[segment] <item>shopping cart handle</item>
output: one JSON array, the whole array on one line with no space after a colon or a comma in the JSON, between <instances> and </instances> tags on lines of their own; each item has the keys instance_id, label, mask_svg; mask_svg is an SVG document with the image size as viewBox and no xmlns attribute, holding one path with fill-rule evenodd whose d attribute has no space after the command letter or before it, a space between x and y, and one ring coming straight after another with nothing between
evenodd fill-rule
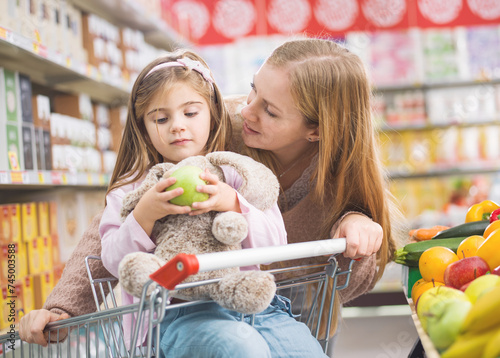
<instances>
[{"instance_id":1,"label":"shopping cart handle","mask_svg":"<svg viewBox=\"0 0 500 358\"><path fill-rule=\"evenodd\" d=\"M328 255L337 254L345 251L346 247L346 242L345 238L339 238L337 239L331 239L297 243L279 246L262 247L211 253L197 255L179 254L169 261L162 267L149 276L151 279L168 289L172 290L190 275L200 272L204 272L234 267L249 266L281 261L324 255Z\"/></svg>"},{"instance_id":2,"label":"shopping cart handle","mask_svg":"<svg viewBox=\"0 0 500 358\"><path fill-rule=\"evenodd\" d=\"M151 279L169 290L173 290L175 286L185 280L189 276L197 273L199 269L199 263L196 255L180 253L155 272L150 275Z\"/></svg>"}]
</instances>

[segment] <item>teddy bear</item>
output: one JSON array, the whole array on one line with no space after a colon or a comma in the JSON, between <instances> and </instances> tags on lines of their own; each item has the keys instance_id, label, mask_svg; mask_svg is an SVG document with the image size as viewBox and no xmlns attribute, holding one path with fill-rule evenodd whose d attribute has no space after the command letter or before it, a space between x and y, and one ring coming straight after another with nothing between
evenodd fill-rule
<instances>
[{"instance_id":1,"label":"teddy bear","mask_svg":"<svg viewBox=\"0 0 500 358\"><path fill-rule=\"evenodd\" d=\"M137 252L126 255L119 265L119 280L125 291L136 297L141 297L144 284L148 281L150 275L179 253L192 254L200 254L241 249L241 242L246 238L248 231L247 222L242 214L230 211L226 212L211 212L198 215L169 215L156 221L151 236L157 242L154 253ZM142 184L124 197L121 213L122 221L129 215L143 195L162 178L167 178L177 169L185 165L197 166L203 170L207 168L213 174L217 175L220 181L225 181L222 166L229 166L235 169L244 181L237 190L251 205L261 210L266 210L276 203L279 193L279 183L272 171L262 164L246 156L230 152L210 152L205 156L195 156L187 158L176 164L168 163L160 163L151 168ZM171 296L186 300L212 300L225 308L247 314L258 313L268 307L276 291L273 274L255 270L241 271L236 267L206 272L201 272L187 278L183 283L218 278L222 279L217 283L175 291Z\"/></svg>"}]
</instances>

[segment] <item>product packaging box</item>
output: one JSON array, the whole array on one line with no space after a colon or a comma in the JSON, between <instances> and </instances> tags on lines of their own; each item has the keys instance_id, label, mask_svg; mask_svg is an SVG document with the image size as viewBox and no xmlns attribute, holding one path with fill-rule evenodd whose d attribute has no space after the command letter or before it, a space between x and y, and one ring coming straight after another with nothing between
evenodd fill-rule
<instances>
[{"instance_id":1,"label":"product packaging box","mask_svg":"<svg viewBox=\"0 0 500 358\"><path fill-rule=\"evenodd\" d=\"M32 87L30 78L26 75L22 74L19 74L19 78L18 80L19 84L20 104L21 114L21 118L23 122L33 123L32 98Z\"/></svg>"},{"instance_id":2,"label":"product packaging box","mask_svg":"<svg viewBox=\"0 0 500 358\"><path fill-rule=\"evenodd\" d=\"M49 97L43 95L37 94L39 95L32 96L32 103L33 121L34 125L38 128L42 128L46 130L50 130L50 101Z\"/></svg>"},{"instance_id":3,"label":"product packaging box","mask_svg":"<svg viewBox=\"0 0 500 358\"><path fill-rule=\"evenodd\" d=\"M28 274L33 275L40 273L42 270L42 261L40 251L41 253L40 246L40 242L37 237L26 244L28 260Z\"/></svg>"},{"instance_id":4,"label":"product packaging box","mask_svg":"<svg viewBox=\"0 0 500 358\"><path fill-rule=\"evenodd\" d=\"M44 130L42 134L43 140L43 157L44 169L47 170L51 170L53 169L52 158L52 143L51 138L50 131Z\"/></svg>"},{"instance_id":5,"label":"product packaging box","mask_svg":"<svg viewBox=\"0 0 500 358\"><path fill-rule=\"evenodd\" d=\"M9 244L12 240L12 227L10 215L10 209L8 205L0 205L0 245Z\"/></svg>"},{"instance_id":6,"label":"product packaging box","mask_svg":"<svg viewBox=\"0 0 500 358\"><path fill-rule=\"evenodd\" d=\"M1 314L0 325L1 329L9 328L11 324L17 324L20 318L19 312L23 312L22 301L22 283L19 282L13 285L5 285L1 286L0 293Z\"/></svg>"},{"instance_id":7,"label":"product packaging box","mask_svg":"<svg viewBox=\"0 0 500 358\"><path fill-rule=\"evenodd\" d=\"M54 112L65 115L80 119L88 120L93 121L93 112L91 100L89 96L85 94L73 95L75 94L66 94L64 95L58 95L54 97Z\"/></svg>"},{"instance_id":8,"label":"product packaging box","mask_svg":"<svg viewBox=\"0 0 500 358\"><path fill-rule=\"evenodd\" d=\"M34 285L34 280L32 275L29 275L24 277L22 281L23 285L23 293L22 302L23 300L24 313L26 314L35 309Z\"/></svg>"},{"instance_id":9,"label":"product packaging box","mask_svg":"<svg viewBox=\"0 0 500 358\"><path fill-rule=\"evenodd\" d=\"M53 234L52 236L51 234L52 252L51 250L52 256L52 261L54 266L60 265L61 263L60 251L59 246L59 238L57 234Z\"/></svg>"},{"instance_id":10,"label":"product packaging box","mask_svg":"<svg viewBox=\"0 0 500 358\"><path fill-rule=\"evenodd\" d=\"M37 207L35 202L31 202L27 203L21 203L21 214L22 232L23 242L29 242L38 237L38 232L37 211Z\"/></svg>"},{"instance_id":11,"label":"product packaging box","mask_svg":"<svg viewBox=\"0 0 500 358\"><path fill-rule=\"evenodd\" d=\"M39 309L43 307L43 305L54 286L53 283L53 271L47 271L33 276L34 285L35 309Z\"/></svg>"},{"instance_id":12,"label":"product packaging box","mask_svg":"<svg viewBox=\"0 0 500 358\"><path fill-rule=\"evenodd\" d=\"M45 237L40 237L38 240L38 244L41 261L41 270L44 271L48 271L53 269L52 243L51 237L49 236L43 236Z\"/></svg>"},{"instance_id":13,"label":"product packaging box","mask_svg":"<svg viewBox=\"0 0 500 358\"><path fill-rule=\"evenodd\" d=\"M20 243L22 240L22 234L21 211L21 204L8 204L10 212L11 228L12 242Z\"/></svg>"},{"instance_id":14,"label":"product packaging box","mask_svg":"<svg viewBox=\"0 0 500 358\"><path fill-rule=\"evenodd\" d=\"M2 245L0 248L1 266L0 270L1 282L6 283L10 280L14 279L16 281L20 280L23 276L27 274L26 263L26 257L24 249L22 244L16 243L11 243L6 245ZM9 260L14 260L14 262L9 262Z\"/></svg>"},{"instance_id":15,"label":"product packaging box","mask_svg":"<svg viewBox=\"0 0 500 358\"><path fill-rule=\"evenodd\" d=\"M21 128L22 134L22 142L24 165L24 170L38 170L36 154L36 141L35 136L34 127L32 123L23 123Z\"/></svg>"},{"instance_id":16,"label":"product packaging box","mask_svg":"<svg viewBox=\"0 0 500 358\"><path fill-rule=\"evenodd\" d=\"M38 229L38 234L41 236L46 236L50 235L50 222L49 215L50 217L49 208L49 203L45 201L41 201L43 202L38 202L36 203L37 207Z\"/></svg>"},{"instance_id":17,"label":"product packaging box","mask_svg":"<svg viewBox=\"0 0 500 358\"><path fill-rule=\"evenodd\" d=\"M58 212L57 208L57 204L55 201L51 201L48 203L49 207L49 233L52 235L57 235L58 233L58 225L57 212Z\"/></svg>"}]
</instances>

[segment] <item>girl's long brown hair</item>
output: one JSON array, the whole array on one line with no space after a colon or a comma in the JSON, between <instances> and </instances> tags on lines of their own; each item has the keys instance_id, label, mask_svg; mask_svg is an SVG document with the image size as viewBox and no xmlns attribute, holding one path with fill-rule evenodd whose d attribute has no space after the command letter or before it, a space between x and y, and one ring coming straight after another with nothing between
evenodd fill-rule
<instances>
[{"instance_id":1,"label":"girl's long brown hair","mask_svg":"<svg viewBox=\"0 0 500 358\"><path fill-rule=\"evenodd\" d=\"M168 67L159 69L146 76L151 69L162 63L175 61L180 58L186 57L200 62L208 68L207 64L200 56L193 52L185 50L180 50L157 59L146 66L136 79L129 98L127 118L116 162L107 193L121 186L137 181L153 166L163 161L161 154L155 149L147 133L144 121L144 117L146 110L155 96L160 93L167 93L170 88L177 83L182 82L191 85L193 89L206 99L210 109L211 119L211 128L206 148L207 153L212 151L227 150L231 134L231 123L218 86L213 82L213 86L208 82L197 72L186 67Z\"/></svg>"}]
</instances>

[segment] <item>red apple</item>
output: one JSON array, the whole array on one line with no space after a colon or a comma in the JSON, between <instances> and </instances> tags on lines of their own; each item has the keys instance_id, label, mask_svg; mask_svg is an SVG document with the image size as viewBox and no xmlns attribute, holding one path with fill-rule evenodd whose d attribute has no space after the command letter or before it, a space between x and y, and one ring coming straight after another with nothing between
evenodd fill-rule
<instances>
[{"instance_id":1,"label":"red apple","mask_svg":"<svg viewBox=\"0 0 500 358\"><path fill-rule=\"evenodd\" d=\"M478 256L472 256L459 260L448 265L444 273L444 282L446 286L453 287L459 290L462 286L476 278L485 274L489 271L489 267L485 260Z\"/></svg>"},{"instance_id":2,"label":"red apple","mask_svg":"<svg viewBox=\"0 0 500 358\"><path fill-rule=\"evenodd\" d=\"M499 266L495 268L491 271L491 274L499 275L500 277L500 266Z\"/></svg>"}]
</instances>

